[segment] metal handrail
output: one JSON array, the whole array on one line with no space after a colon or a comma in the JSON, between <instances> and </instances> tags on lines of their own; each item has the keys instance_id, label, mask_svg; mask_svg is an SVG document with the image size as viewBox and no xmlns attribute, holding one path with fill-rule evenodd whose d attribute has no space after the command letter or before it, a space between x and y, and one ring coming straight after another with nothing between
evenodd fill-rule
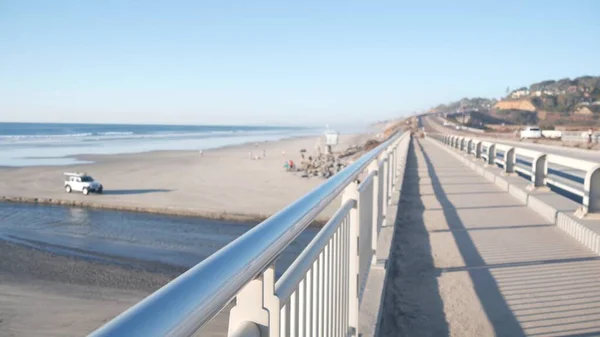
<instances>
[{"instance_id":1,"label":"metal handrail","mask_svg":"<svg viewBox=\"0 0 600 337\"><path fill-rule=\"evenodd\" d=\"M533 188L548 185L552 185L570 193L582 197L582 207L576 212L580 216L590 213L600 213L600 164L590 161L527 149L512 145L482 140L481 144L489 149L492 147L496 150L505 151L503 158L493 158L493 155L482 153L477 155L488 160L488 164L498 163L503 165L506 173L510 173L517 171L530 176ZM557 178L555 173L549 172L549 164L560 167L565 174L564 168L583 173L582 183L573 179L567 179L577 185L581 185L581 189L562 182L561 178ZM532 159L531 168L524 169L516 165L517 155L528 157ZM441 137L441 141L447 145L456 148L456 141L465 138L452 135L446 135ZM512 152L510 157L508 151Z\"/></svg>"},{"instance_id":2,"label":"metal handrail","mask_svg":"<svg viewBox=\"0 0 600 337\"><path fill-rule=\"evenodd\" d=\"M544 154L543 153L538 151L522 148L517 147L516 149L515 147L515 152L517 155L521 155L526 157L533 158L534 158Z\"/></svg>"},{"instance_id":3,"label":"metal handrail","mask_svg":"<svg viewBox=\"0 0 600 337\"><path fill-rule=\"evenodd\" d=\"M515 146L513 146L497 143L496 144L496 149L502 151L507 151L512 148Z\"/></svg>"},{"instance_id":4,"label":"metal handrail","mask_svg":"<svg viewBox=\"0 0 600 337\"><path fill-rule=\"evenodd\" d=\"M280 300L283 307L300 282L305 276L307 271L311 268L314 261L321 252L348 213L354 207L356 202L353 200L349 200L343 205L319 232L293 263L279 279L276 283L275 288L275 293Z\"/></svg>"},{"instance_id":5,"label":"metal handrail","mask_svg":"<svg viewBox=\"0 0 600 337\"><path fill-rule=\"evenodd\" d=\"M588 171L594 168L598 164L593 162L574 158L567 157L559 155L552 154L548 154L548 161L563 166L582 171Z\"/></svg>"},{"instance_id":6,"label":"metal handrail","mask_svg":"<svg viewBox=\"0 0 600 337\"><path fill-rule=\"evenodd\" d=\"M400 131L313 190L287 207L253 228L209 257L178 277L91 334L91 336L122 336L134 334L141 336L191 336L220 312L236 295L244 286L268 268L284 250L315 218L322 211L382 153L403 134Z\"/></svg>"}]
</instances>

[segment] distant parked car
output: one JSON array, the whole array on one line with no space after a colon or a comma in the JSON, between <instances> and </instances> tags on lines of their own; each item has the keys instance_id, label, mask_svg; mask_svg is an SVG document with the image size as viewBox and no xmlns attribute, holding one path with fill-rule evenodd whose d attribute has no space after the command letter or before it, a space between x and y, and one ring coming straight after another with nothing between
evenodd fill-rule
<instances>
[{"instance_id":1,"label":"distant parked car","mask_svg":"<svg viewBox=\"0 0 600 337\"><path fill-rule=\"evenodd\" d=\"M520 132L520 139L537 139L542 138L542 132L540 128L536 126L528 126Z\"/></svg>"},{"instance_id":2,"label":"distant parked car","mask_svg":"<svg viewBox=\"0 0 600 337\"><path fill-rule=\"evenodd\" d=\"M562 137L562 133L561 131L553 130L542 130L542 137L552 139L561 139Z\"/></svg>"},{"instance_id":3,"label":"distant parked car","mask_svg":"<svg viewBox=\"0 0 600 337\"><path fill-rule=\"evenodd\" d=\"M95 181L92 177L85 173L81 173L77 172L73 173L67 172L64 173L65 177L64 187L66 192L70 193L73 191L77 191L81 192L85 195L88 195L90 192L101 193L103 192L103 186L99 182Z\"/></svg>"}]
</instances>

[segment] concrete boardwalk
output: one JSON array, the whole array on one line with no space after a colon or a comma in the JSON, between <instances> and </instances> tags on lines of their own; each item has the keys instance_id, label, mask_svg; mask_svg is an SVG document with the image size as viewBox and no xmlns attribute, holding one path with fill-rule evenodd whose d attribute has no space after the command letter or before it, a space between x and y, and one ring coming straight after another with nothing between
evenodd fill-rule
<instances>
[{"instance_id":1,"label":"concrete boardwalk","mask_svg":"<svg viewBox=\"0 0 600 337\"><path fill-rule=\"evenodd\" d=\"M431 140L418 139L414 141L408 155L406 173L400 201L391 256L380 330L381 336L600 336L600 258L575 240L462 163Z\"/></svg>"}]
</instances>

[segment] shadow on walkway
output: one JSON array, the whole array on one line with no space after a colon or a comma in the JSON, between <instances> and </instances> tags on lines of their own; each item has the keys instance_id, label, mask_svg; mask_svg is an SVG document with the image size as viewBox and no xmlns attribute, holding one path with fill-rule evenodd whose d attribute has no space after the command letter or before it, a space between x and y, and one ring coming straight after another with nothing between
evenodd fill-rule
<instances>
[{"instance_id":1,"label":"shadow on walkway","mask_svg":"<svg viewBox=\"0 0 600 337\"><path fill-rule=\"evenodd\" d=\"M439 291L437 279L438 273L434 266L429 235L426 229L423 216L425 208L420 195L418 164L413 142L407 156L407 162L404 180L396 218L394 238L391 249L391 255L389 260L382 319L378 336L385 337L412 336L449 336L449 330L444 311L443 303Z\"/></svg>"},{"instance_id":2,"label":"shadow on walkway","mask_svg":"<svg viewBox=\"0 0 600 337\"><path fill-rule=\"evenodd\" d=\"M424 150L420 142L416 141L423 156L427 167L427 171L436 197L438 201L443 206L443 214L450 229L457 246L466 266L465 271L467 271L471 279L476 293L481 303L482 307L492 326L496 336L524 336L525 334L521 326L503 296L495 279L488 268L468 268L472 266L482 267L486 265L485 261L477 249L469 233L462 222L457 210L452 204L445 192L436 173L436 170L428 155Z\"/></svg>"}]
</instances>

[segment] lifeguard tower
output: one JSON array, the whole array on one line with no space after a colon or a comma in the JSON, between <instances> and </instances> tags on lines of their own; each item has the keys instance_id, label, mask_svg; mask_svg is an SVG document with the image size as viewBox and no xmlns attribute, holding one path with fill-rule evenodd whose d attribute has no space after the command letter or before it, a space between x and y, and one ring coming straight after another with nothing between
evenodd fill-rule
<instances>
[{"instance_id":1,"label":"lifeguard tower","mask_svg":"<svg viewBox=\"0 0 600 337\"><path fill-rule=\"evenodd\" d=\"M332 152L332 147L338 145L339 141L339 134L337 131L331 130L328 128L326 132L324 133L325 139L325 150L327 154L331 154Z\"/></svg>"}]
</instances>

